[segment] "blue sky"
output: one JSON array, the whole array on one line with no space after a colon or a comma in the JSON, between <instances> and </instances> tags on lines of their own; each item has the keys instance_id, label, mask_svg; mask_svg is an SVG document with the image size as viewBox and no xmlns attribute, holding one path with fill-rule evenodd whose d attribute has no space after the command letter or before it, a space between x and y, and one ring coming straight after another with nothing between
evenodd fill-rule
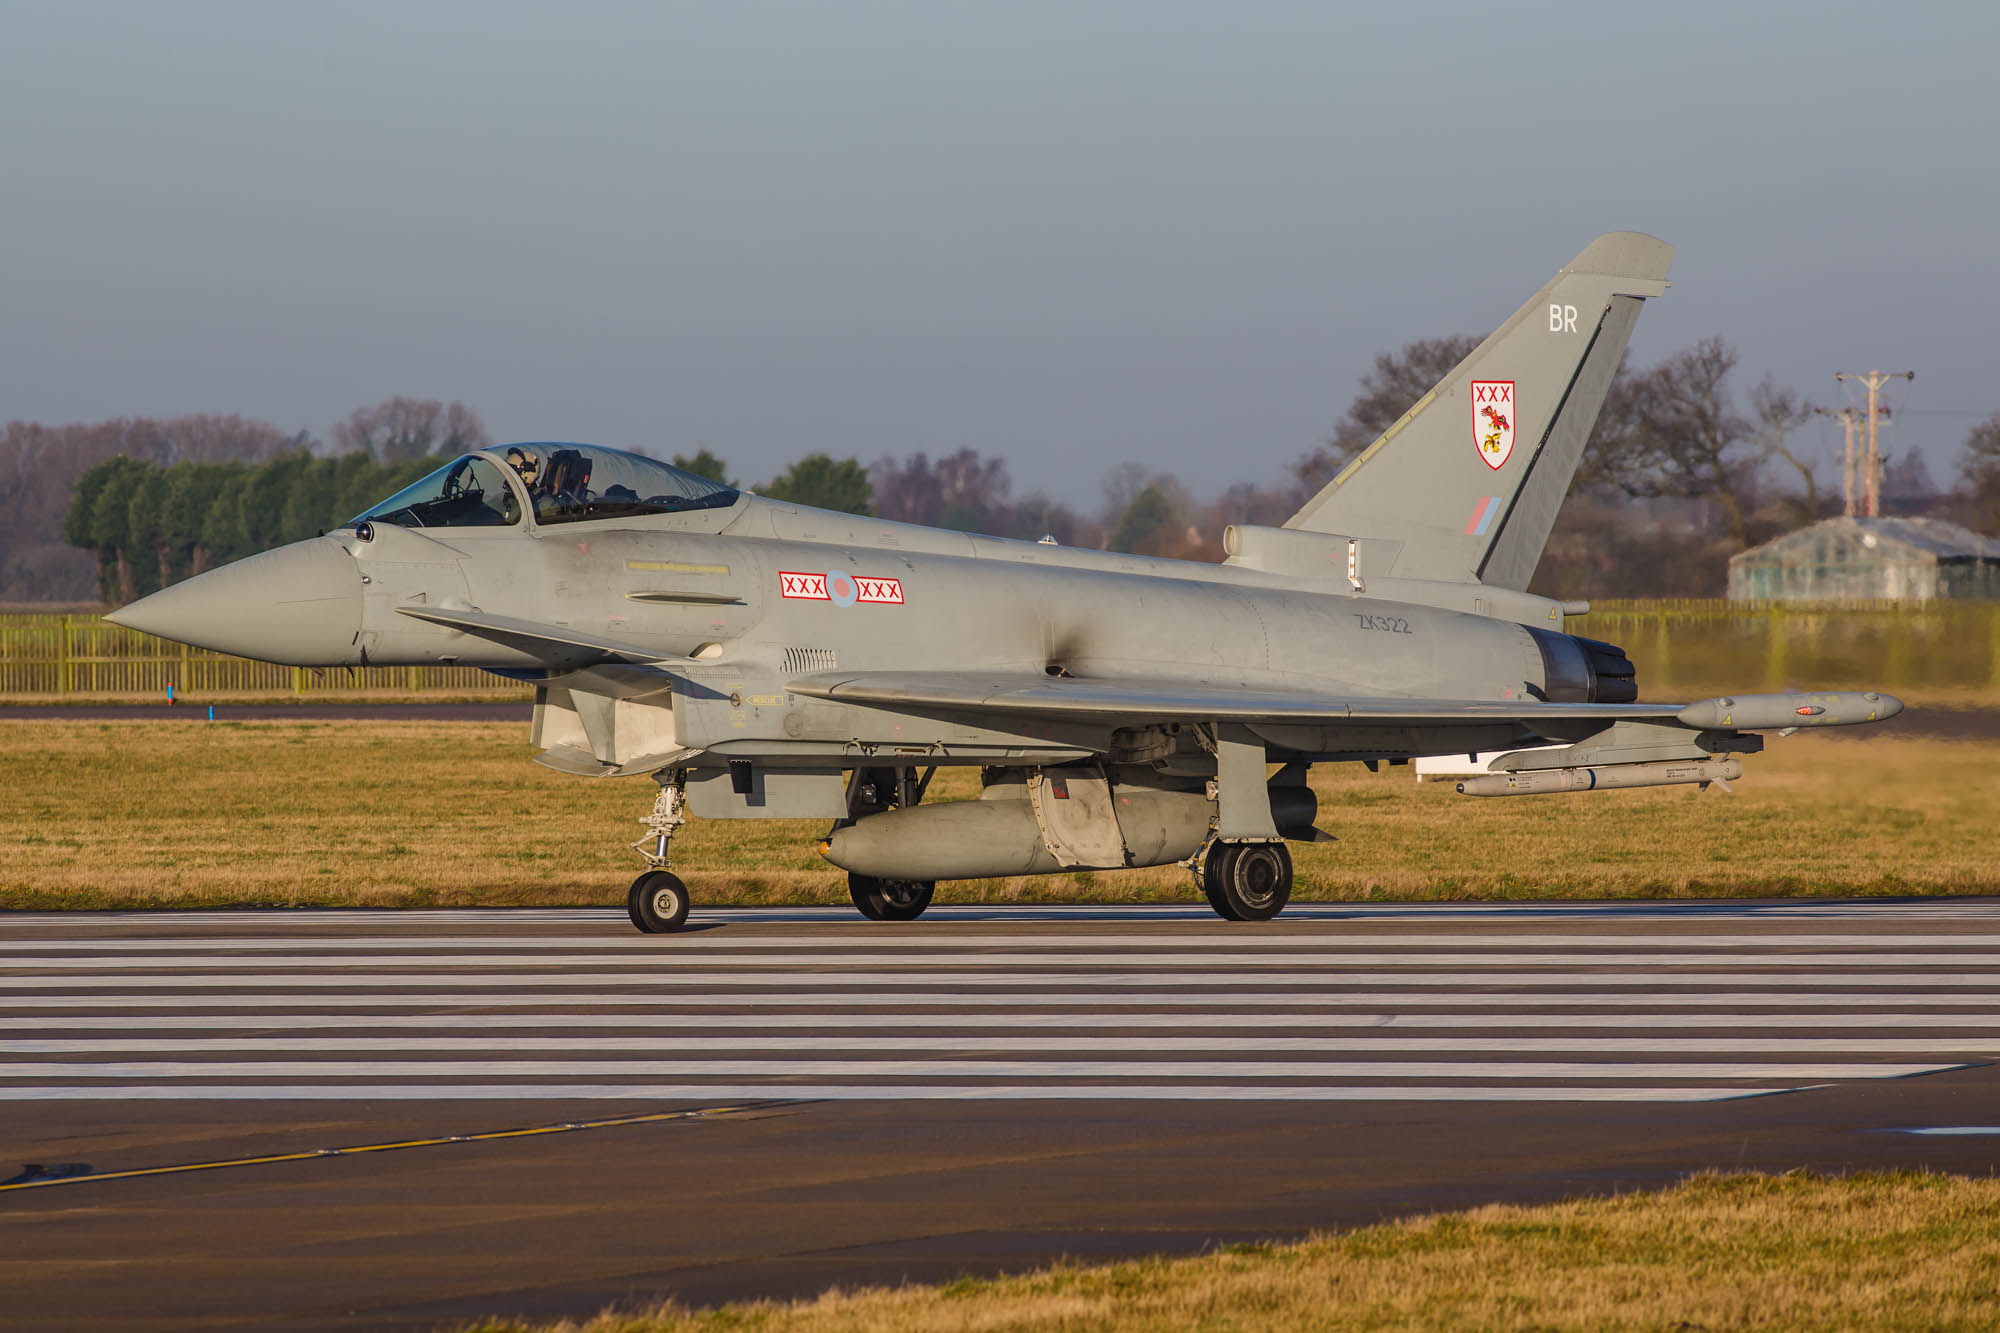
<instances>
[{"instance_id":1,"label":"blue sky","mask_svg":"<svg viewBox=\"0 0 2000 1333\"><path fill-rule=\"evenodd\" d=\"M1102 472L1127 460L1176 471L1199 490L1274 477L1338 418L1375 351L1419 336L1489 329L1599 231L1633 227L1676 243L1675 287L1642 320L1633 354L1647 361L1716 331L1743 351L1742 388L1764 373L1838 406L1834 370L1917 369L1894 442L1923 448L1942 477L1976 417L1998 410L1996 10L1974 6L1668 5L984 4L22 4L0 0L0 417L62 422L144 413L240 411L322 434L349 409L397 393L466 399L501 437L573 437L667 453L709 446L753 483L812 448L862 456L971 447L1010 458L1017 484L1095 497Z\"/></svg>"}]
</instances>

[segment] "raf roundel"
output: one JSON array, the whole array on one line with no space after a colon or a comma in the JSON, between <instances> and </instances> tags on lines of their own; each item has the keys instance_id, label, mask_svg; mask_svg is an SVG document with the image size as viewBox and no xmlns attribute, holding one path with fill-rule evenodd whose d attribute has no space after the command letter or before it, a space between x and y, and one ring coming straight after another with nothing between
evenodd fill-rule
<instances>
[{"instance_id":1,"label":"raf roundel","mask_svg":"<svg viewBox=\"0 0 2000 1333\"><path fill-rule=\"evenodd\" d=\"M836 606L844 608L853 606L859 598L859 592L854 577L842 570L831 570L825 576L825 584L829 598Z\"/></svg>"},{"instance_id":2,"label":"raf roundel","mask_svg":"<svg viewBox=\"0 0 2000 1333\"><path fill-rule=\"evenodd\" d=\"M1517 410L1515 381L1473 380L1470 385L1474 445L1481 459L1492 470L1500 469L1511 455L1516 437L1515 424Z\"/></svg>"}]
</instances>

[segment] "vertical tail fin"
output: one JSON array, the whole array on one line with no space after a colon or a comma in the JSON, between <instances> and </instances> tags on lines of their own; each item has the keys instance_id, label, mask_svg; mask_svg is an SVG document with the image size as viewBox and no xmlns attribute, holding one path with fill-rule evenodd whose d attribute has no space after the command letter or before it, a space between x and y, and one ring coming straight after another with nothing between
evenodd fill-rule
<instances>
[{"instance_id":1,"label":"vertical tail fin","mask_svg":"<svg viewBox=\"0 0 2000 1333\"><path fill-rule=\"evenodd\" d=\"M1401 542L1392 573L1399 577L1472 581L1521 591L1531 578L1645 299L1663 293L1674 247L1641 233L1615 232L1598 237L1288 521L1286 527Z\"/></svg>"}]
</instances>

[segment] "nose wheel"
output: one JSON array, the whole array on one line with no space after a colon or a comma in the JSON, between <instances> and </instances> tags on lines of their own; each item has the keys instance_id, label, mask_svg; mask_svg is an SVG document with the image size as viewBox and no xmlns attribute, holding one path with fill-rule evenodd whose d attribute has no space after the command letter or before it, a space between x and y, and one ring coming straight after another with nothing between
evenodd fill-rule
<instances>
[{"instance_id":1,"label":"nose wheel","mask_svg":"<svg viewBox=\"0 0 2000 1333\"><path fill-rule=\"evenodd\" d=\"M628 913L635 927L644 933L670 933L680 930L687 920L691 903L687 888L677 876L666 870L649 870L638 877L628 892Z\"/></svg>"}]
</instances>

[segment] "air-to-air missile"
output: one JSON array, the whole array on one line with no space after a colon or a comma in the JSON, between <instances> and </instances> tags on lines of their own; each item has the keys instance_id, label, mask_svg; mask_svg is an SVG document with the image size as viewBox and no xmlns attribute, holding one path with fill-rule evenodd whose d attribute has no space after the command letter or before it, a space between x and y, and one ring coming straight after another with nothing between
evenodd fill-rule
<instances>
[{"instance_id":1,"label":"air-to-air missile","mask_svg":"<svg viewBox=\"0 0 2000 1333\"><path fill-rule=\"evenodd\" d=\"M1737 759L1712 757L1681 762L1642 762L1593 767L1529 769L1471 777L1456 783L1458 793L1483 797L1623 789L1671 785L1723 783L1741 777L1742 765Z\"/></svg>"},{"instance_id":2,"label":"air-to-air missile","mask_svg":"<svg viewBox=\"0 0 2000 1333\"><path fill-rule=\"evenodd\" d=\"M536 760L582 777L649 777L658 785L627 907L640 930L677 930L690 902L669 855L674 831L695 817L822 819L824 857L846 871L855 906L874 919L915 918L942 879L1185 863L1221 916L1262 920L1283 908L1292 886L1288 841L1326 840L1307 779L1311 765L1500 751L1491 771L1460 784L1467 794L1520 794L1733 780L1764 732L1882 720L1902 707L1886 694L1792 694L1641 704L1635 666L1618 646L1565 632L1565 617L1585 609L1525 591L1643 303L1665 291L1671 247L1631 232L1597 238L1282 527L1231 526L1222 564L1175 561L936 530L760 498L632 452L535 442L467 454L325 535L205 573L118 611L118 623L221 651L308 667L461 663L532 684ZM980 770L980 800L924 804L933 775L948 765ZM548 838L581 837L573 819L545 811Z\"/></svg>"}]
</instances>

